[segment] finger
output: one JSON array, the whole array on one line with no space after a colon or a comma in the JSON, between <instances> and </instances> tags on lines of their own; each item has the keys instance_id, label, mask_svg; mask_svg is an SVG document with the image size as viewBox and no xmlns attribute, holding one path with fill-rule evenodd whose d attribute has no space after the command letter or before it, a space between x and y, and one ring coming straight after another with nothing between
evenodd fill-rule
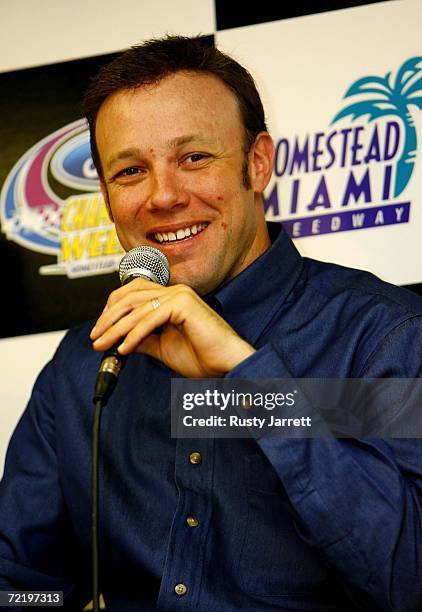
<instances>
[{"instance_id":1,"label":"finger","mask_svg":"<svg viewBox=\"0 0 422 612\"><path fill-rule=\"evenodd\" d=\"M116 289L112 292L110 294L107 301L107 306L109 307L113 305L123 297L129 293L133 291L148 289L151 285L157 287L157 283L153 283L145 279L139 277L134 279L128 283Z\"/></svg>"},{"instance_id":2,"label":"finger","mask_svg":"<svg viewBox=\"0 0 422 612\"><path fill-rule=\"evenodd\" d=\"M169 317L170 309L168 308L164 309L162 304L166 304L166 296L160 298L160 308L154 309L151 299L147 302L133 309L127 314L118 320L112 325L105 330L103 334L96 339L93 344L94 349L101 351L105 350L126 336L132 333L134 329L137 329L136 335L131 335L131 340L126 346L126 339L119 349L125 345L121 353L127 353L132 352L143 339L147 335L165 323Z\"/></svg>"},{"instance_id":3,"label":"finger","mask_svg":"<svg viewBox=\"0 0 422 612\"><path fill-rule=\"evenodd\" d=\"M120 300L119 302L109 307L107 306L96 322L94 327L90 333L90 337L93 341L103 335L108 328L109 328L125 315L134 309L133 301L126 301Z\"/></svg>"},{"instance_id":4,"label":"finger","mask_svg":"<svg viewBox=\"0 0 422 612\"><path fill-rule=\"evenodd\" d=\"M130 329L126 334L123 343L118 347L118 351L122 354L127 354L136 350L141 343L151 334L160 327L171 321L172 313L172 302L169 298L167 301L162 302L159 308L153 309L152 304L146 304L139 308L142 313L137 324Z\"/></svg>"},{"instance_id":5,"label":"finger","mask_svg":"<svg viewBox=\"0 0 422 612\"><path fill-rule=\"evenodd\" d=\"M91 339L95 340L104 334L108 328L112 326L126 315L141 305L150 302L152 298L159 298L163 300L163 287L157 288L157 284L148 283L148 281L144 281L150 285L141 290L132 291L120 297L120 299L112 304L106 306L96 323L90 334Z\"/></svg>"}]
</instances>

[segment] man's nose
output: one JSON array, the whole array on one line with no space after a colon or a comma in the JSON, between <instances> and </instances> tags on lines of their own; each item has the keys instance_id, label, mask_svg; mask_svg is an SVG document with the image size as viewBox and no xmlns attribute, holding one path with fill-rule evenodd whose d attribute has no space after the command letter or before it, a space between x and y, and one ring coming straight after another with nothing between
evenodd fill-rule
<instances>
[{"instance_id":1,"label":"man's nose","mask_svg":"<svg viewBox=\"0 0 422 612\"><path fill-rule=\"evenodd\" d=\"M168 168L160 167L153 170L151 180L151 191L149 201L151 209L170 209L177 206L182 206L187 204L186 193L182 183L181 179L178 175L178 168Z\"/></svg>"}]
</instances>

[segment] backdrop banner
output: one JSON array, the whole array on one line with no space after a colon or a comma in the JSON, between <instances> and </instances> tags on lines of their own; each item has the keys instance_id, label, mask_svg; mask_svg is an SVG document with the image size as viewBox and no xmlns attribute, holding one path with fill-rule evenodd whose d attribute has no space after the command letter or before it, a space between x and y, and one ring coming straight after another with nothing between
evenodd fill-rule
<instances>
[{"instance_id":1,"label":"backdrop banner","mask_svg":"<svg viewBox=\"0 0 422 612\"><path fill-rule=\"evenodd\" d=\"M403 285L422 282L420 239L422 220L422 50L419 25L422 20L422 3L412 0L387 2L294 19L278 21L217 32L216 40L220 47L244 61L256 78L263 96L272 134L276 143L276 159L272 181L266 193L267 217L282 222L303 255L371 271L388 281Z\"/></svg>"}]
</instances>

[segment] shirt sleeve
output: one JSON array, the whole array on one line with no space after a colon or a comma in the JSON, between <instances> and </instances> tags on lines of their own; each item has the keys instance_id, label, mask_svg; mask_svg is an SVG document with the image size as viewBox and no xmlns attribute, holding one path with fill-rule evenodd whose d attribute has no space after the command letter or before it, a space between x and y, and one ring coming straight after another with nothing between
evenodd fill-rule
<instances>
[{"instance_id":1,"label":"shirt sleeve","mask_svg":"<svg viewBox=\"0 0 422 612\"><path fill-rule=\"evenodd\" d=\"M0 590L54 590L63 591L66 609L78 605L74 609L81 609L89 598L82 576L89 551L82 551L77 544L62 491L55 445L55 411L57 407L54 395L54 364L49 364L40 375L35 386L29 403L12 437L7 453L4 475L0 485ZM86 579L90 574L85 571Z\"/></svg>"},{"instance_id":2,"label":"shirt sleeve","mask_svg":"<svg viewBox=\"0 0 422 612\"><path fill-rule=\"evenodd\" d=\"M361 602L363 609L403 612L416 612L422 609L422 439L375 438L312 438L257 437L257 442L273 466L282 482L296 513L298 533L303 540L319 552L327 563L338 570ZM422 364L422 317L414 317L400 324L382 339L362 368L360 376L374 378L417 378L421 376ZM290 378L294 375L287 366L281 348L275 343L263 347L228 374L230 378Z\"/></svg>"}]
</instances>

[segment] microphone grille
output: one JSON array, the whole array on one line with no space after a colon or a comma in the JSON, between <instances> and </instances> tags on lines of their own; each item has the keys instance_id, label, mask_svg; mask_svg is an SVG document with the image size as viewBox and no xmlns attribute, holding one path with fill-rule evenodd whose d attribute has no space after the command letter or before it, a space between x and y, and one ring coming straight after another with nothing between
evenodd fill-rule
<instances>
[{"instance_id":1,"label":"microphone grille","mask_svg":"<svg viewBox=\"0 0 422 612\"><path fill-rule=\"evenodd\" d=\"M165 286L168 284L170 275L169 270L169 263L167 257L159 249L149 246L139 246L130 250L122 259L120 263L119 270L120 280L123 285L137 277L142 277Z\"/></svg>"}]
</instances>

